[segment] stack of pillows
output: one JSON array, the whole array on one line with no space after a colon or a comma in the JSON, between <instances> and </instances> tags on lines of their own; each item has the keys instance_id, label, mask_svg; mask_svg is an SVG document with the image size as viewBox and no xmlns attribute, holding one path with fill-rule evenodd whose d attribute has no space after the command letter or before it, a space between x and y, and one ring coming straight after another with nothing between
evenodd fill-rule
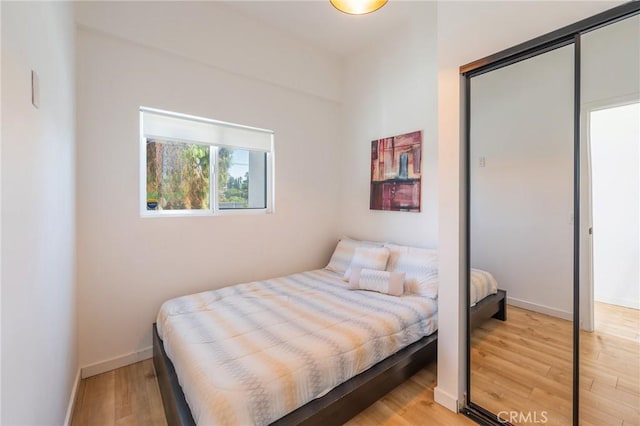
<instances>
[{"instance_id":1,"label":"stack of pillows","mask_svg":"<svg viewBox=\"0 0 640 426\"><path fill-rule=\"evenodd\" d=\"M343 238L338 243L326 269L342 275L344 280L348 282L351 289L371 290L395 296L410 295L420 295L436 299L438 294L438 259L436 250L412 247L380 242L360 241L348 238Z\"/></svg>"}]
</instances>

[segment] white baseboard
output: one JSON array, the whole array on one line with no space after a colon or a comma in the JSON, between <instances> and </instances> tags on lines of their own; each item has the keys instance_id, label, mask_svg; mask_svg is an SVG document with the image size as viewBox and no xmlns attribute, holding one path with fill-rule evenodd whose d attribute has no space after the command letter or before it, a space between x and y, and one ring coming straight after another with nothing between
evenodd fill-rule
<instances>
[{"instance_id":1,"label":"white baseboard","mask_svg":"<svg viewBox=\"0 0 640 426\"><path fill-rule=\"evenodd\" d=\"M615 305L635 309L640 309L640 300L636 300L623 298L609 297L599 297L599 296L595 298L595 301L613 305Z\"/></svg>"},{"instance_id":2,"label":"white baseboard","mask_svg":"<svg viewBox=\"0 0 640 426\"><path fill-rule=\"evenodd\" d=\"M74 384L70 395L67 409L64 424L64 426L70 426L73 414L75 408L77 393L79 386L81 378L81 370L79 367L74 380Z\"/></svg>"},{"instance_id":3,"label":"white baseboard","mask_svg":"<svg viewBox=\"0 0 640 426\"><path fill-rule=\"evenodd\" d=\"M434 401L439 404L454 412L458 413L458 402L457 398L442 390L441 388L436 386L434 390Z\"/></svg>"},{"instance_id":4,"label":"white baseboard","mask_svg":"<svg viewBox=\"0 0 640 426\"><path fill-rule=\"evenodd\" d=\"M153 357L153 347L151 346L139 351L106 360L86 366L81 368L81 377L86 378L122 367L142 361Z\"/></svg>"},{"instance_id":5,"label":"white baseboard","mask_svg":"<svg viewBox=\"0 0 640 426\"><path fill-rule=\"evenodd\" d=\"M573 320L573 313L542 305L537 304L514 298L507 296L507 304L510 305L540 313L570 321ZM508 311L507 316L508 318Z\"/></svg>"}]
</instances>

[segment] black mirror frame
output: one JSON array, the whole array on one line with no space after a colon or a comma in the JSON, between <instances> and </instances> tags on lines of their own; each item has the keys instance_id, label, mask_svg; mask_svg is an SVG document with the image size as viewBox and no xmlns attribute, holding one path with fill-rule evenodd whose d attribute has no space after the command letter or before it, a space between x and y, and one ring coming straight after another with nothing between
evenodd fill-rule
<instances>
[{"instance_id":1,"label":"black mirror frame","mask_svg":"<svg viewBox=\"0 0 640 426\"><path fill-rule=\"evenodd\" d=\"M470 80L474 77L527 59L569 44L574 44L574 205L573 252L573 426L579 426L579 336L580 326L579 285L580 281L579 270L580 188L580 128L581 50L581 35L585 33L640 13L640 1L634 0L541 36L460 67L461 82L463 95L462 118L464 124L463 131L464 172L465 196L464 200L465 240L464 254L466 305L466 382L465 405L461 412L478 423L484 425L510 425L495 414L471 402L470 369L470 317L469 313L470 297L470 138Z\"/></svg>"}]
</instances>

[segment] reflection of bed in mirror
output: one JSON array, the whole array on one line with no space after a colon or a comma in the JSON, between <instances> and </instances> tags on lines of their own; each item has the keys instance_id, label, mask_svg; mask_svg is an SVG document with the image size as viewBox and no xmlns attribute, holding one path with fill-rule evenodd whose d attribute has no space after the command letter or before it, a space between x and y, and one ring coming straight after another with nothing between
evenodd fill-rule
<instances>
[{"instance_id":1,"label":"reflection of bed in mirror","mask_svg":"<svg viewBox=\"0 0 640 426\"><path fill-rule=\"evenodd\" d=\"M323 269L177 298L163 305L154 328L154 362L169 424L191 425L197 423L226 423L289 424L341 424L380 398L436 358L437 332L437 300L424 294L398 297L372 292L351 291L339 274ZM487 296L477 303L475 322L482 322L493 316L504 318L504 292L498 291L493 278L486 272L476 271L477 297ZM242 363L229 362L236 356L256 356L251 365L256 371L240 371ZM262 410L261 418L240 416ZM254 373L260 370L271 378L258 378ZM245 405L246 400L252 400L258 404ZM223 360L218 367L209 364ZM252 391L244 394L248 384ZM205 382L213 379L215 386ZM209 351L218 352L210 357Z\"/></svg>"},{"instance_id":2,"label":"reflection of bed in mirror","mask_svg":"<svg viewBox=\"0 0 640 426\"><path fill-rule=\"evenodd\" d=\"M494 318L501 321L506 321L507 316L506 307L506 291L498 289L498 285L492 274L486 271L472 267L470 274L470 285L469 289L470 301L469 326L472 331L489 319Z\"/></svg>"}]
</instances>

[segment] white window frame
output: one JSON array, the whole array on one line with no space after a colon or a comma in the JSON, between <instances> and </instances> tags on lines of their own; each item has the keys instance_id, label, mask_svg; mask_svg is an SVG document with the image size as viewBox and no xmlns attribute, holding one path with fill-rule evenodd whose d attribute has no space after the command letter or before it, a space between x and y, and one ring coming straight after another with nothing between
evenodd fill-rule
<instances>
[{"instance_id":1,"label":"white window frame","mask_svg":"<svg viewBox=\"0 0 640 426\"><path fill-rule=\"evenodd\" d=\"M274 147L274 132L270 130L241 125L179 113L172 112L146 107L139 107L140 149L140 183L139 202L140 216L144 218L171 217L227 216L263 214L270 214L274 212L275 197L274 184L274 162L275 158ZM147 139L155 139L162 141L204 145L209 146L210 166L209 188L210 196L210 209L153 210L147 210ZM218 175L217 170L218 150L222 147L251 151L264 152L266 164L265 194L266 208L248 208L220 209L218 195ZM169 135L161 135L145 133L143 119L144 113L151 113L191 121L212 124L218 126L247 130L268 134L270 138L270 151L238 147L212 141L194 141L187 138L176 138Z\"/></svg>"}]
</instances>

